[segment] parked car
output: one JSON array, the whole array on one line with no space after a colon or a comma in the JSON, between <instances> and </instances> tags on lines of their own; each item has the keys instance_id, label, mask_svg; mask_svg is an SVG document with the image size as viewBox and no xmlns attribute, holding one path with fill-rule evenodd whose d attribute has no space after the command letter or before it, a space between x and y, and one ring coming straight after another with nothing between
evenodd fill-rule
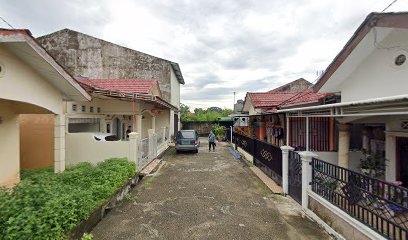
<instances>
[{"instance_id":1,"label":"parked car","mask_svg":"<svg viewBox=\"0 0 408 240\"><path fill-rule=\"evenodd\" d=\"M94 133L94 139L97 141L120 141L121 139L117 137L117 136L110 133Z\"/></svg>"},{"instance_id":2,"label":"parked car","mask_svg":"<svg viewBox=\"0 0 408 240\"><path fill-rule=\"evenodd\" d=\"M176 139L176 151L177 153L181 151L193 151L198 154L198 149L200 144L199 137L198 133L194 130L182 130L177 132Z\"/></svg>"}]
</instances>

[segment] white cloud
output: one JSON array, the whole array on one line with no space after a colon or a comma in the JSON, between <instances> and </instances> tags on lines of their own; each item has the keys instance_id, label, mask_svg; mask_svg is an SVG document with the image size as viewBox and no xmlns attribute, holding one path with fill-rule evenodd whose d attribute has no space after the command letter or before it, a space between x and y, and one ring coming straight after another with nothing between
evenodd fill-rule
<instances>
[{"instance_id":1,"label":"white cloud","mask_svg":"<svg viewBox=\"0 0 408 240\"><path fill-rule=\"evenodd\" d=\"M67 2L48 0L37 1L21 0L8 1L0 0L0 15L17 28L29 28L36 37L67 27L156 56L178 62L181 67L186 83L182 88L182 102L193 107L232 107L233 91L237 92L236 99L244 98L246 91L258 91L271 89L301 77L313 81L316 77L316 71L324 70L348 40L359 25L370 12L380 11L389 4L392 0L347 0L341 1L309 0L277 1L211 0L194 1L178 0L169 1L159 0L150 0L86 1L74 0ZM408 11L408 1L397 1L388 11ZM4 23L0 23L0 27L8 27Z\"/></svg>"}]
</instances>

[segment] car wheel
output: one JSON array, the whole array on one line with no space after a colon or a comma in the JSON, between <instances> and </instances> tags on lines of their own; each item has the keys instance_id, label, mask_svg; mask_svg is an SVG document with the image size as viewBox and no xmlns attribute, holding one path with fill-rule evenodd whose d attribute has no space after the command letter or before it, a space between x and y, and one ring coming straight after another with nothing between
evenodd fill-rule
<instances>
[{"instance_id":1,"label":"car wheel","mask_svg":"<svg viewBox=\"0 0 408 240\"><path fill-rule=\"evenodd\" d=\"M198 149L197 150L196 148L195 153L198 153Z\"/></svg>"},{"instance_id":2,"label":"car wheel","mask_svg":"<svg viewBox=\"0 0 408 240\"><path fill-rule=\"evenodd\" d=\"M176 154L179 154L181 152L178 150L176 150Z\"/></svg>"}]
</instances>

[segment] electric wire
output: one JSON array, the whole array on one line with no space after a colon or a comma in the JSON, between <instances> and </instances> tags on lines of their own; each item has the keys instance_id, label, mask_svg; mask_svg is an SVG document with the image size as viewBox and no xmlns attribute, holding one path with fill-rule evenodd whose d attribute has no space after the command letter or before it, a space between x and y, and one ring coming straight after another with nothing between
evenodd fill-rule
<instances>
[{"instance_id":1,"label":"electric wire","mask_svg":"<svg viewBox=\"0 0 408 240\"><path fill-rule=\"evenodd\" d=\"M15 28L2 17L0 15L0 19L10 27L10 28L15 29Z\"/></svg>"}]
</instances>

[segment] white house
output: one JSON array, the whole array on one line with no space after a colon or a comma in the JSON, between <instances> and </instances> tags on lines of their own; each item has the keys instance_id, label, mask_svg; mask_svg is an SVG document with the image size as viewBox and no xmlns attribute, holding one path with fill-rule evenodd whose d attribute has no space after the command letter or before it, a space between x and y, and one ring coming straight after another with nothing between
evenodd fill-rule
<instances>
[{"instance_id":1,"label":"white house","mask_svg":"<svg viewBox=\"0 0 408 240\"><path fill-rule=\"evenodd\" d=\"M0 186L10 187L19 182L20 178L20 124L19 119L22 114L52 114L54 117L54 127L55 131L53 144L54 154L54 164L56 172L63 171L65 166L65 132L64 101L71 100L84 102L88 101L92 98L35 40L28 30L18 30L0 29L0 131L2 135L0 139Z\"/></svg>"}]
</instances>

